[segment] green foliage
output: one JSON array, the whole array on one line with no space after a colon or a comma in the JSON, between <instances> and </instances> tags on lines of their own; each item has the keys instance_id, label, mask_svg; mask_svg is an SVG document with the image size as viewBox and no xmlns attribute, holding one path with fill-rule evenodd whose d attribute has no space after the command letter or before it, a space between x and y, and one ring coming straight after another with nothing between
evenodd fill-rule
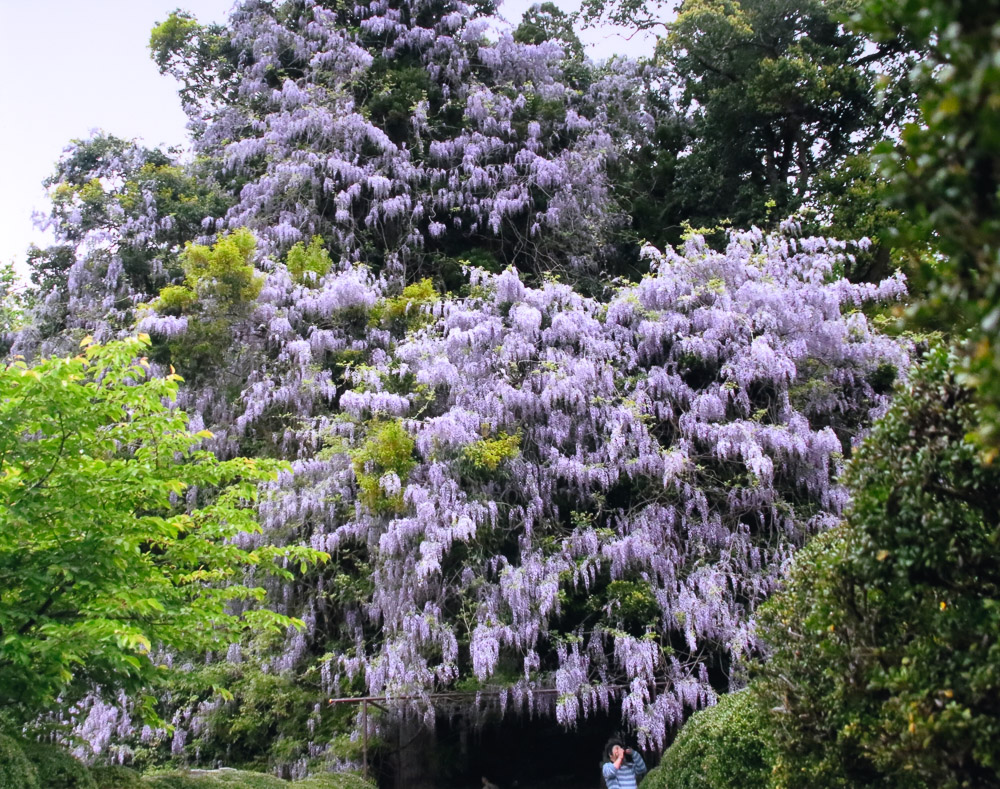
<instances>
[{"instance_id":1,"label":"green foliage","mask_svg":"<svg viewBox=\"0 0 1000 789\"><path fill-rule=\"evenodd\" d=\"M88 767L70 754L63 748L55 745L33 742L25 742L22 746L25 754L36 768L40 786L46 789L98 789Z\"/></svg>"},{"instance_id":2,"label":"green foliage","mask_svg":"<svg viewBox=\"0 0 1000 789\"><path fill-rule=\"evenodd\" d=\"M326 773L295 781L289 785L289 789L375 789L375 784L354 773Z\"/></svg>"},{"instance_id":3,"label":"green foliage","mask_svg":"<svg viewBox=\"0 0 1000 789\"><path fill-rule=\"evenodd\" d=\"M233 78L235 72L234 65L237 54L232 47L223 27L218 25L201 26L193 16L178 10L152 29L149 42L150 53L161 74L170 74L181 84L180 95L184 103L216 103L231 95L236 88Z\"/></svg>"},{"instance_id":4,"label":"green foliage","mask_svg":"<svg viewBox=\"0 0 1000 789\"><path fill-rule=\"evenodd\" d=\"M286 261L289 272L295 282L311 286L315 286L321 278L329 272L332 266L332 261L329 254L323 244L323 239L319 236L314 236L307 247L301 241L292 246L287 255Z\"/></svg>"},{"instance_id":5,"label":"green foliage","mask_svg":"<svg viewBox=\"0 0 1000 789\"><path fill-rule=\"evenodd\" d=\"M0 733L0 789L43 789L38 780L38 772L23 752L20 741Z\"/></svg>"},{"instance_id":6,"label":"green foliage","mask_svg":"<svg viewBox=\"0 0 1000 789\"><path fill-rule=\"evenodd\" d=\"M212 247L187 243L182 258L186 285L201 298L213 298L230 307L249 304L257 297L264 281L256 272L253 262L256 241L252 232L246 228L240 228L220 238Z\"/></svg>"},{"instance_id":7,"label":"green foliage","mask_svg":"<svg viewBox=\"0 0 1000 789\"><path fill-rule=\"evenodd\" d=\"M149 378L145 360L135 361L149 345L147 337L90 347L77 357L45 359L32 369L17 361L0 369L0 701L11 715L32 718L58 700L65 704L97 683L107 691L142 689L162 673L152 658L153 644L181 652L220 648L247 627L284 630L296 621L252 606L242 618L231 613L232 600L262 600L264 589L243 584L244 571L253 565L260 581L269 575L291 577L285 563L306 564L324 556L299 547L241 550L228 539L239 532L259 530L251 504L257 499L257 483L275 475L279 463L241 458L223 462L197 447L206 434L189 433L186 415L170 407L177 392L178 377ZM192 485L200 491L197 509L188 510L176 503Z\"/></svg>"},{"instance_id":8,"label":"green foliage","mask_svg":"<svg viewBox=\"0 0 1000 789\"><path fill-rule=\"evenodd\" d=\"M375 305L371 311L369 319L369 325L380 325L401 334L414 329L429 322L430 318L423 309L441 299L431 279L426 278L405 287L399 296L387 298Z\"/></svg>"},{"instance_id":9,"label":"green foliage","mask_svg":"<svg viewBox=\"0 0 1000 789\"><path fill-rule=\"evenodd\" d=\"M699 224L713 224L727 217L737 227L773 225L795 210L808 195L817 174L838 164L849 154L860 152L881 136L903 106L875 106L875 73L866 67L870 61L863 37L846 30L840 22L854 5L852 0L685 0L660 45L659 56L672 65L684 88L684 101L692 111L695 124L692 151L678 165L678 184L689 196L682 216Z\"/></svg>"},{"instance_id":10,"label":"green foliage","mask_svg":"<svg viewBox=\"0 0 1000 789\"><path fill-rule=\"evenodd\" d=\"M373 512L399 511L403 505L402 489L394 493L387 493L380 482L385 475L394 474L403 486L416 462L414 456L415 442L398 420L370 423L368 435L364 444L352 453L353 466L360 492L359 499Z\"/></svg>"},{"instance_id":11,"label":"green foliage","mask_svg":"<svg viewBox=\"0 0 1000 789\"><path fill-rule=\"evenodd\" d=\"M207 374L219 367L232 340L231 324L247 315L263 284L263 278L257 273L252 260L257 242L250 230L241 228L221 238L211 247L187 243L181 258L185 277L184 285L170 285L162 289L158 298L150 305L162 315L188 316L187 329L183 336L167 341L164 347L169 353L169 360L190 379Z\"/></svg>"},{"instance_id":12,"label":"green foliage","mask_svg":"<svg viewBox=\"0 0 1000 789\"><path fill-rule=\"evenodd\" d=\"M154 59L158 62L168 60L172 53L184 47L196 34L201 27L194 18L185 13L175 11L163 22L157 24L151 32L149 46Z\"/></svg>"},{"instance_id":13,"label":"green foliage","mask_svg":"<svg viewBox=\"0 0 1000 789\"><path fill-rule=\"evenodd\" d=\"M462 459L468 463L475 471L496 472L500 465L517 456L520 449L521 437L520 433L511 434L501 433L494 438L485 438L467 445L462 450Z\"/></svg>"},{"instance_id":14,"label":"green foliage","mask_svg":"<svg viewBox=\"0 0 1000 789\"><path fill-rule=\"evenodd\" d=\"M766 706L777 708L771 719L777 749L775 785L785 787L1000 787L1000 524L995 503L1000 499L1000 469L984 463L968 435L980 419L972 391L956 383L956 359L940 348L933 349L853 459L846 478L855 498L845 527L822 536L799 555L785 589L762 612L762 631L774 652L761 668L761 690Z\"/></svg>"},{"instance_id":15,"label":"green foliage","mask_svg":"<svg viewBox=\"0 0 1000 789\"><path fill-rule=\"evenodd\" d=\"M623 580L613 580L608 585L606 592L606 604L614 609L619 620L626 628L637 631L657 625L662 614L654 593L649 584Z\"/></svg>"},{"instance_id":16,"label":"green foliage","mask_svg":"<svg viewBox=\"0 0 1000 789\"><path fill-rule=\"evenodd\" d=\"M649 773L643 782L645 789L763 789L769 786L772 754L764 726L764 719L751 692L745 690L721 696L717 705L697 712L687 721L664 756L660 765Z\"/></svg>"},{"instance_id":17,"label":"green foliage","mask_svg":"<svg viewBox=\"0 0 1000 789\"><path fill-rule=\"evenodd\" d=\"M149 774L143 777L142 785L151 789L288 789L289 783L271 775L239 770L224 769L222 770L204 771L178 770Z\"/></svg>"},{"instance_id":18,"label":"green foliage","mask_svg":"<svg viewBox=\"0 0 1000 789\"><path fill-rule=\"evenodd\" d=\"M182 315L192 311L197 302L196 294L192 289L184 285L171 285L161 289L159 299L154 303L157 311L165 315Z\"/></svg>"},{"instance_id":19,"label":"green foliage","mask_svg":"<svg viewBox=\"0 0 1000 789\"><path fill-rule=\"evenodd\" d=\"M98 789L142 789L141 775L134 770L120 765L97 765L90 768L92 776Z\"/></svg>"},{"instance_id":20,"label":"green foliage","mask_svg":"<svg viewBox=\"0 0 1000 789\"><path fill-rule=\"evenodd\" d=\"M983 422L975 428L993 458L1000 450L1000 130L1000 4L994 0L870 0L863 7L858 22L881 42L906 38L928 52L916 76L920 99L920 120L904 127L901 146L889 141L877 148L882 176L890 183L889 206L904 213L910 222L898 229L916 267L930 283L928 295L910 313L918 325L940 327L959 333L968 330L967 344L962 356L969 385L979 390ZM928 243L937 255L926 255Z\"/></svg>"},{"instance_id":21,"label":"green foliage","mask_svg":"<svg viewBox=\"0 0 1000 789\"><path fill-rule=\"evenodd\" d=\"M68 271L75 260L75 248L68 244L52 246L42 249L34 245L30 246L26 254L26 262L30 272L29 277L36 293L42 295L65 287Z\"/></svg>"},{"instance_id":22,"label":"green foliage","mask_svg":"<svg viewBox=\"0 0 1000 789\"><path fill-rule=\"evenodd\" d=\"M568 59L579 60L583 58L583 45L573 28L573 18L552 2L535 3L524 12L521 22L514 32L513 39L518 42L538 45L550 40L563 46Z\"/></svg>"},{"instance_id":23,"label":"green foliage","mask_svg":"<svg viewBox=\"0 0 1000 789\"><path fill-rule=\"evenodd\" d=\"M815 211L854 239L865 233L877 239L886 227L879 203L879 182L861 161L874 142L891 136L912 110L914 101L908 76L915 48L901 37L874 44L863 34L844 26L858 0L685 0L676 6L676 15L667 15L668 5L654 0L585 0L584 16L592 21L602 16L633 28L664 27L665 34L659 37L656 58L671 74L658 85L650 85L647 99L658 120L653 139L631 151L627 161L615 166L615 188L631 214L635 237L661 246L679 243L683 221L697 226L772 227L800 209ZM888 249L877 249L850 275L870 278L888 271ZM861 227L852 232L850 221L863 212Z\"/></svg>"},{"instance_id":24,"label":"green foliage","mask_svg":"<svg viewBox=\"0 0 1000 789\"><path fill-rule=\"evenodd\" d=\"M375 785L353 773L329 773L289 782L266 774L246 771L224 769L226 770L200 771L179 770L150 774L143 777L141 786L151 789L375 789Z\"/></svg>"},{"instance_id":25,"label":"green foliage","mask_svg":"<svg viewBox=\"0 0 1000 789\"><path fill-rule=\"evenodd\" d=\"M176 708L188 709L204 704L212 708L204 714L204 726L190 735L185 745L185 755L195 763L206 765L219 763L263 771L274 764L288 764L309 756L309 741L328 740L339 731L348 729L349 710L323 705L317 713L314 708L321 698L316 686L318 668L304 675L262 669L257 654L269 655L267 639L258 637L252 646L248 644L243 662L217 661L174 675L169 684L171 703ZM171 758L169 737L164 739L148 754L150 764ZM279 638L274 640L276 645L282 644Z\"/></svg>"},{"instance_id":26,"label":"green foliage","mask_svg":"<svg viewBox=\"0 0 1000 789\"><path fill-rule=\"evenodd\" d=\"M815 229L816 234L844 240L855 240L866 236L874 243L868 251L854 250L853 259L846 261L842 274L854 282L864 281L877 282L883 279L904 262L901 255L893 255L895 231L905 219L902 213L887 206L888 184L879 176L870 154L864 153L851 156L818 175L815 182L817 193L815 203L825 215ZM915 267L909 266L906 271L909 293L919 293L922 289Z\"/></svg>"},{"instance_id":27,"label":"green foliage","mask_svg":"<svg viewBox=\"0 0 1000 789\"><path fill-rule=\"evenodd\" d=\"M391 60L380 57L373 62L357 92L363 111L375 123L379 125L394 142L400 143L410 138L412 134L410 123L414 109L419 102L427 100L430 93L439 93L441 89L434 87L423 64L408 62L406 58L395 58Z\"/></svg>"},{"instance_id":28,"label":"green foliage","mask_svg":"<svg viewBox=\"0 0 1000 789\"><path fill-rule=\"evenodd\" d=\"M61 244L44 250L33 248L29 254L33 281L43 296L54 287L65 288L67 272L79 253L89 256L91 263L107 265L111 257L107 250L99 248L83 253L79 249L89 234L119 233L121 241L113 250L131 287L139 293L151 293L177 271L177 255L187 240L202 234L201 221L207 215L220 215L228 208L229 200L218 190L215 179L204 177L204 163L198 160L185 167L178 166L161 150L142 148L130 141L102 134L87 140L75 140L45 185L50 189L52 208L50 218ZM168 222L159 221L155 231L151 231L150 220L170 217Z\"/></svg>"},{"instance_id":29,"label":"green foliage","mask_svg":"<svg viewBox=\"0 0 1000 789\"><path fill-rule=\"evenodd\" d=\"M4 354L9 350L12 333L19 329L24 322L25 312L29 305L30 300L23 283L21 283L11 263L0 263L0 354Z\"/></svg>"}]
</instances>

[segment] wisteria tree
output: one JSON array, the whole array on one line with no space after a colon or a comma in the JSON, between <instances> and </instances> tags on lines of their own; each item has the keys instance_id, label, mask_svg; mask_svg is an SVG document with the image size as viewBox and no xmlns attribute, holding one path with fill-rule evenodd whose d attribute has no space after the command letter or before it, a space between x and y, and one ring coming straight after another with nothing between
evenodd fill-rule
<instances>
[{"instance_id":1,"label":"wisteria tree","mask_svg":"<svg viewBox=\"0 0 1000 789\"><path fill-rule=\"evenodd\" d=\"M294 243L322 234L335 261L364 263L413 279L442 269L442 259L475 251L480 260L530 271L594 268L608 227L619 221L605 173L607 161L621 148L611 137L610 114L631 115L630 136L652 126L641 110L639 68L625 64L599 71L565 55L574 45L551 37L535 19L515 36L487 39L490 21L465 3L366 3L347 9L337 4L246 2L236 10L227 33L227 52L205 66L204 51L219 34L174 17L153 33L157 60L203 100L188 105L201 152L220 161L223 181L238 198L235 206L206 225L209 230L247 226L257 231L269 251L284 252ZM203 85L214 62L217 77Z\"/></svg>"},{"instance_id":2,"label":"wisteria tree","mask_svg":"<svg viewBox=\"0 0 1000 789\"><path fill-rule=\"evenodd\" d=\"M432 717L434 691L458 688L496 691L504 708L552 712L563 725L614 705L645 744L660 745L688 710L713 702L716 691L740 683L740 664L756 647L752 612L771 590L782 565L807 537L835 522L846 497L835 477L864 425L883 408L893 381L908 359L899 344L874 332L860 306L903 295L901 279L861 287L831 276L847 252L840 243L752 233L734 235L724 253L712 252L695 236L680 253L645 250L655 273L600 302L555 282L531 289L512 268L498 274L472 269L468 296L443 298L424 282L388 298L363 267L318 274L305 263L330 262L312 247L295 247L298 275L281 263L267 276L244 342L262 348L224 438L231 447L294 459L260 514L266 530L244 544L300 542L332 554L331 565L274 594L308 625L268 659L272 671L295 671L318 661L325 693L359 691L389 698L423 698L416 706ZM154 333L165 319L153 314L143 322Z\"/></svg>"},{"instance_id":3,"label":"wisteria tree","mask_svg":"<svg viewBox=\"0 0 1000 789\"><path fill-rule=\"evenodd\" d=\"M551 712L566 727L591 713L614 711L645 745L660 746L685 715L741 680L741 665L756 646L753 613L798 545L836 520L846 498L836 473L908 361L904 347L874 331L863 308L904 295L902 279L854 286L835 275L860 247L799 236L791 225L773 235L735 231L722 252L693 235L680 250L623 251L616 241L622 215L611 188L614 163L642 149L659 121L646 95L658 72L624 60L598 67L579 57L567 32L539 10L518 35L495 34L482 11L458 2L276 3L246 0L225 26L205 28L179 13L153 31L153 57L182 83L199 157L192 166L129 164L128 176L75 176L72 150L54 183L55 210L70 274L49 291L64 316L23 339L23 348L57 346L71 332L98 324L106 333L149 331L154 369L186 377L178 399L214 453L284 458L292 463L261 499L262 533L237 537L239 548L306 546L330 553L330 563L269 584L270 606L307 624L277 643L259 639L233 644L221 666L248 666L313 694L378 695L433 720L436 690L490 691L503 709ZM222 702L209 691L174 696L175 748L208 741ZM174 175L184 179L178 202L201 208L201 220L174 225L161 188L136 201L128 184ZM94 703L82 728L103 746L128 713ZM316 709L302 753L322 748L323 709ZM123 249L140 249L132 274L122 275ZM90 211L127 220L87 225Z\"/></svg>"}]
</instances>

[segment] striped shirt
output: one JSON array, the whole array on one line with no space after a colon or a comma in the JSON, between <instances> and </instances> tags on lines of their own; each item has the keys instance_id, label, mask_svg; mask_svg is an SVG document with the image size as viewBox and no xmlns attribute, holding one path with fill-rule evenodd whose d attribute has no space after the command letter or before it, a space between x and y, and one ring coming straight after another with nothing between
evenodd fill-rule
<instances>
[{"instance_id":1,"label":"striped shirt","mask_svg":"<svg viewBox=\"0 0 1000 789\"><path fill-rule=\"evenodd\" d=\"M639 779L648 771L641 756L636 750L631 750L631 761L625 760L617 770L612 762L605 763L603 767L603 775L608 789L636 789Z\"/></svg>"}]
</instances>

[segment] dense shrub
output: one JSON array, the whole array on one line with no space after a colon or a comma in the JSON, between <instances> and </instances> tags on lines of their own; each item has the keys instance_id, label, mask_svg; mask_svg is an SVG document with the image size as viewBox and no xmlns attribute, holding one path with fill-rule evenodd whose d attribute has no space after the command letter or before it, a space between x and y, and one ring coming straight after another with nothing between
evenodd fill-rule
<instances>
[{"instance_id":1,"label":"dense shrub","mask_svg":"<svg viewBox=\"0 0 1000 789\"><path fill-rule=\"evenodd\" d=\"M91 766L91 772L98 789L142 789L141 775L134 770L120 765Z\"/></svg>"},{"instance_id":2,"label":"dense shrub","mask_svg":"<svg viewBox=\"0 0 1000 789\"><path fill-rule=\"evenodd\" d=\"M772 752L766 735L766 720L757 705L757 700L751 691L741 691L722 696L717 705L700 711L690 718L666 753L660 765L651 771L643 783L645 789L766 789L771 771Z\"/></svg>"},{"instance_id":3,"label":"dense shrub","mask_svg":"<svg viewBox=\"0 0 1000 789\"><path fill-rule=\"evenodd\" d=\"M41 789L98 789L88 767L59 746L34 742L27 742L22 745L23 752L36 768Z\"/></svg>"},{"instance_id":4,"label":"dense shrub","mask_svg":"<svg viewBox=\"0 0 1000 789\"><path fill-rule=\"evenodd\" d=\"M822 537L798 556L786 587L762 614L762 631L774 651L762 669L765 701L772 709L777 752L774 780L779 787L977 787L1000 787L1000 519L1000 465L987 463L968 437L979 420L973 392L959 385L953 372L958 363L946 350L932 350L855 458L846 477L855 499L845 526Z\"/></svg>"},{"instance_id":5,"label":"dense shrub","mask_svg":"<svg viewBox=\"0 0 1000 789\"><path fill-rule=\"evenodd\" d=\"M926 53L910 76L920 100L920 116L904 127L898 138L888 139L875 148L889 206L904 215L908 222L899 226L900 239L927 285L925 296L914 304L910 314L926 326L968 334L968 342L958 350L962 368L971 377L981 411L972 428L995 458L1000 454L1000 332L996 309L1000 296L1000 141L996 131L1000 122L1000 5L994 0L868 0L860 5L858 22L878 41L878 48L897 46L902 38ZM928 243L937 254L926 254Z\"/></svg>"},{"instance_id":6,"label":"dense shrub","mask_svg":"<svg viewBox=\"0 0 1000 789\"><path fill-rule=\"evenodd\" d=\"M18 741L5 735L0 734L0 789L41 789L38 780L37 771L25 755Z\"/></svg>"}]
</instances>

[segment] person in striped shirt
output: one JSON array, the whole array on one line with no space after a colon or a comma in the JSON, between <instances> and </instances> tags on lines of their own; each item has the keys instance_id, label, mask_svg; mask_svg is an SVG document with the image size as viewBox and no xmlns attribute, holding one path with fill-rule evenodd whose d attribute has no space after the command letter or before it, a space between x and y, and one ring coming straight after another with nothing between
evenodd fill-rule
<instances>
[{"instance_id":1,"label":"person in striped shirt","mask_svg":"<svg viewBox=\"0 0 1000 789\"><path fill-rule=\"evenodd\" d=\"M639 780L648 770L639 752L625 746L621 739L613 738L605 745L605 754L609 761L604 764L602 770L603 776L608 789L636 789Z\"/></svg>"}]
</instances>

